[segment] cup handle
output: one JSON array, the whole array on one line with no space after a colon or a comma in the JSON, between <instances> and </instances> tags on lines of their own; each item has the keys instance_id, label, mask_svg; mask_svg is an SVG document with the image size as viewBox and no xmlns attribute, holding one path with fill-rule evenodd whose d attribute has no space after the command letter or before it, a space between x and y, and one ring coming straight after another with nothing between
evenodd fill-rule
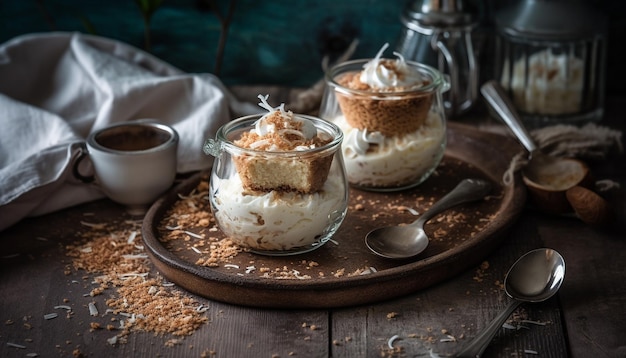
<instances>
[{"instance_id":1,"label":"cup handle","mask_svg":"<svg viewBox=\"0 0 626 358\"><path fill-rule=\"evenodd\" d=\"M95 178L94 174L86 176L80 173L80 169L79 168L82 160L88 157L88 151L85 144L81 143L79 147L79 152L77 157L74 161L73 166L73 170L72 170L74 177L84 183L88 184L94 182Z\"/></svg>"}]
</instances>

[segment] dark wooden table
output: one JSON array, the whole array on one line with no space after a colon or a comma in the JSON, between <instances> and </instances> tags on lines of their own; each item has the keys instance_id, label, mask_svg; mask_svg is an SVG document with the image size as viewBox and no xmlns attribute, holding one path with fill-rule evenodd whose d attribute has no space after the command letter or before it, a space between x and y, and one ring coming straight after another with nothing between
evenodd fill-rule
<instances>
[{"instance_id":1,"label":"dark wooden table","mask_svg":"<svg viewBox=\"0 0 626 358\"><path fill-rule=\"evenodd\" d=\"M621 220L611 231L593 228L572 217L548 216L527 208L497 249L483 259L489 266L476 267L437 285L400 298L378 303L349 308L307 310L258 309L211 301L200 297L193 297L206 307L207 322L190 335L181 337L137 331L129 334L127 343L112 345L106 341L117 333L103 329L92 330L90 321L107 321L104 310L109 293L93 297L85 296L93 275L71 269L71 258L66 256L66 245L77 242L86 228L80 221L119 222L136 219L127 215L121 207L105 199L36 218L29 218L0 233L0 357L50 356L128 357L132 356L203 357L414 357L449 356L461 348L505 306L508 300L501 285L507 270L516 259L530 249L549 247L558 250L566 259L566 277L560 293L543 303L522 305L518 315L530 322L513 321L509 329L503 327L485 353L484 357L626 357L626 238L624 234L626 169L625 158L622 154L612 156L609 161L592 164L596 177L615 180L623 186L609 198ZM623 131L626 127L621 105L626 99L619 97L607 100L607 118L601 123ZM87 305L94 301L101 311L97 317L91 316ZM71 315L53 308L60 305L71 306ZM53 312L60 313L56 319L45 319L44 315ZM393 342L394 352L387 345L393 336L399 337Z\"/></svg>"}]
</instances>

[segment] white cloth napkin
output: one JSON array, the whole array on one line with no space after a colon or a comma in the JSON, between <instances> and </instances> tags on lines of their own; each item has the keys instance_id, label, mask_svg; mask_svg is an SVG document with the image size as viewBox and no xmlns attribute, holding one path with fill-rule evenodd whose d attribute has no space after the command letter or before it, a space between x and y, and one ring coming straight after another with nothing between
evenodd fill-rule
<instances>
[{"instance_id":1,"label":"white cloth napkin","mask_svg":"<svg viewBox=\"0 0 626 358\"><path fill-rule=\"evenodd\" d=\"M0 45L0 231L28 216L40 215L103 197L102 193L92 185L84 184L73 178L72 169L80 145L92 131L115 123L149 118L175 127L180 137L177 171L181 173L209 168L213 159L202 152L204 140L214 136L219 126L236 117L261 111L257 105L238 102L227 90L217 77L210 74L188 74L136 48L113 40L76 33L48 33L22 36Z\"/></svg>"}]
</instances>

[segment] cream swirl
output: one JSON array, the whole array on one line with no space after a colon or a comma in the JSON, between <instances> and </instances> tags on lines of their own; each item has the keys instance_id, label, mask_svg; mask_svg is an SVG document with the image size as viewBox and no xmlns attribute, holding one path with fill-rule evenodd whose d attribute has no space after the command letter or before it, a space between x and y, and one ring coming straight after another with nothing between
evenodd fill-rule
<instances>
[{"instance_id":1,"label":"cream swirl","mask_svg":"<svg viewBox=\"0 0 626 358\"><path fill-rule=\"evenodd\" d=\"M366 130L362 130L354 129L349 132L344 141L344 148L348 149L357 154L358 155L365 155L369 148L371 144L379 144L383 143L385 139L383 135L379 132L369 132Z\"/></svg>"},{"instance_id":2,"label":"cream swirl","mask_svg":"<svg viewBox=\"0 0 626 358\"><path fill-rule=\"evenodd\" d=\"M300 136L305 140L314 138L317 134L317 130L314 124L310 121L304 118L299 117L295 115L290 111L286 111L283 102L279 107L273 108L267 101L269 95L257 95L261 102L259 106L265 109L269 112L256 121L254 130L256 134L262 137L272 133L283 133L294 134ZM274 115L277 111L284 120L284 129L278 130L277 131L276 124L268 120L270 116Z\"/></svg>"},{"instance_id":3,"label":"cream swirl","mask_svg":"<svg viewBox=\"0 0 626 358\"><path fill-rule=\"evenodd\" d=\"M403 88L414 88L424 86L424 81L422 75L415 69L407 64L403 56L397 52L393 54L399 58L397 60L381 59L382 55L389 45L386 42L374 58L365 64L360 76L360 81L368 85L373 88L387 90L400 87Z\"/></svg>"}]
</instances>

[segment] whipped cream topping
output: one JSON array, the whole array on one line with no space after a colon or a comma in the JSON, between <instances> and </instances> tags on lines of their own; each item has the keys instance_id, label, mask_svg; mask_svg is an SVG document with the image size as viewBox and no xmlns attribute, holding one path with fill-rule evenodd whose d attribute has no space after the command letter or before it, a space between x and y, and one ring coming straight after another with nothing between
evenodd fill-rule
<instances>
[{"instance_id":1,"label":"whipped cream topping","mask_svg":"<svg viewBox=\"0 0 626 358\"><path fill-rule=\"evenodd\" d=\"M382 144L386 138L379 132L369 132L367 129L363 130L353 129L348 132L344 142L344 147L351 150L359 155L365 155L369 148L373 144Z\"/></svg>"},{"instance_id":2,"label":"whipped cream topping","mask_svg":"<svg viewBox=\"0 0 626 358\"><path fill-rule=\"evenodd\" d=\"M254 133L261 137L266 137L273 134L277 134L285 137L285 135L294 135L302 138L302 140L309 140L314 138L317 134L317 130L314 124L307 119L294 115L292 111L286 111L284 102L278 107L274 108L267 102L268 96L259 95L260 102L258 105L265 109L269 112L255 122ZM283 120L279 129L278 128L275 115L280 116ZM295 150L302 150L310 148L308 145L303 147L297 146Z\"/></svg>"},{"instance_id":3,"label":"whipped cream topping","mask_svg":"<svg viewBox=\"0 0 626 358\"><path fill-rule=\"evenodd\" d=\"M397 52L392 53L399 58L395 60L381 58L383 53L390 44L385 43L374 58L365 64L360 76L360 81L368 85L373 88L386 90L399 87L404 88L415 88L424 86L424 80L421 74L415 69L407 64L403 56Z\"/></svg>"}]
</instances>

